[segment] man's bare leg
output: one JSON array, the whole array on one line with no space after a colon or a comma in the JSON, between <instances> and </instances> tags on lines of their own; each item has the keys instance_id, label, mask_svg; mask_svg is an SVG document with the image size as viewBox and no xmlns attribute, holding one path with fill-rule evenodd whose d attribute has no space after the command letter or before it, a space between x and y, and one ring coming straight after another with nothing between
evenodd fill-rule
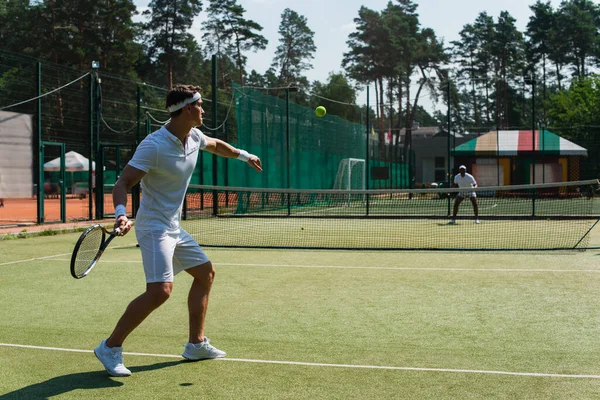
<instances>
[{"instance_id":1,"label":"man's bare leg","mask_svg":"<svg viewBox=\"0 0 600 400\"><path fill-rule=\"evenodd\" d=\"M121 347L124 341L131 332L144 321L147 316L165 302L169 298L173 285L172 281L163 283L148 283L146 286L146 291L131 302L118 322L110 337L106 341L106 347Z\"/></svg>"},{"instance_id":2,"label":"man's bare leg","mask_svg":"<svg viewBox=\"0 0 600 400\"><path fill-rule=\"evenodd\" d=\"M204 327L210 292L215 276L215 272L211 261L196 267L186 270L194 279L188 295L189 325L189 342L184 347L183 357L189 360L194 360L218 358L225 357L226 353L212 346L204 335Z\"/></svg>"},{"instance_id":3,"label":"man's bare leg","mask_svg":"<svg viewBox=\"0 0 600 400\"><path fill-rule=\"evenodd\" d=\"M453 211L452 221L453 220L455 220L458 212L459 206L461 203L463 199L461 196L458 196L455 200Z\"/></svg>"},{"instance_id":4,"label":"man's bare leg","mask_svg":"<svg viewBox=\"0 0 600 400\"><path fill-rule=\"evenodd\" d=\"M210 261L196 267L186 270L194 279L189 291L188 300L189 322L189 342L194 344L203 342L204 338L204 327L210 292L216 273Z\"/></svg>"},{"instance_id":5,"label":"man's bare leg","mask_svg":"<svg viewBox=\"0 0 600 400\"><path fill-rule=\"evenodd\" d=\"M475 197L471 197L471 202L473 206L475 218L478 219L478 206L477 199Z\"/></svg>"}]
</instances>

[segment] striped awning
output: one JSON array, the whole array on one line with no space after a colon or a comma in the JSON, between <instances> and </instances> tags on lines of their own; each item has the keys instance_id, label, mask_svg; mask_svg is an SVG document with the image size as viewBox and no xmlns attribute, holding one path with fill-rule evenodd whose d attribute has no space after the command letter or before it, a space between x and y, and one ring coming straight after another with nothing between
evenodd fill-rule
<instances>
[{"instance_id":1,"label":"striped awning","mask_svg":"<svg viewBox=\"0 0 600 400\"><path fill-rule=\"evenodd\" d=\"M454 156L468 156L472 155L485 156L514 156L535 153L541 155L560 155L571 156L575 155L586 156L588 150L547 130L540 131L536 130L533 136L531 130L503 130L501 131L492 131L480 136L454 148L452 152Z\"/></svg>"}]
</instances>

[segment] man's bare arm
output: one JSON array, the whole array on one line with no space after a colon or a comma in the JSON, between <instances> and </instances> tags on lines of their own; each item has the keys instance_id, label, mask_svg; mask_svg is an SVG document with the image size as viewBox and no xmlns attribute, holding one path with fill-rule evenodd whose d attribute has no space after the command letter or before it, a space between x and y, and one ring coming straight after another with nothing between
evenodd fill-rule
<instances>
[{"instance_id":1,"label":"man's bare arm","mask_svg":"<svg viewBox=\"0 0 600 400\"><path fill-rule=\"evenodd\" d=\"M127 194L132 187L135 186L145 175L147 173L129 165L127 165L120 176L115 185L112 192L113 198L113 204L115 208L115 212L117 213L117 208L126 206L127 202ZM131 224L126 215L118 215L114 226L121 229L121 235L126 234L131 228Z\"/></svg>"},{"instance_id":2,"label":"man's bare arm","mask_svg":"<svg viewBox=\"0 0 600 400\"><path fill-rule=\"evenodd\" d=\"M221 140L215 138L207 137L207 145L204 150L223 157L230 158L237 158L240 154L240 150ZM261 161L257 156L250 154L247 163L257 171L260 172L262 171Z\"/></svg>"}]
</instances>

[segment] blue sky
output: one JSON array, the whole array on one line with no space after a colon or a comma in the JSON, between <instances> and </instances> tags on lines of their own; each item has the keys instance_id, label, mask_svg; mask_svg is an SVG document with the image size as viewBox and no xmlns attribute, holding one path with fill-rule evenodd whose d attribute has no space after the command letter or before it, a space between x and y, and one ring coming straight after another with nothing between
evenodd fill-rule
<instances>
[{"instance_id":1,"label":"blue sky","mask_svg":"<svg viewBox=\"0 0 600 400\"><path fill-rule=\"evenodd\" d=\"M388 0L269 0L237 0L246 10L246 17L259 23L263 28L263 34L269 41L267 49L256 53L247 53L248 61L248 71L253 69L263 74L269 67L279 40L278 29L283 9L289 8L306 17L309 27L315 32L316 54L312 61L313 69L305 73L310 81L318 80L325 82L330 72L338 72L342 70L341 63L344 53L348 51L346 43L348 35L355 29L353 19L357 17L359 8L363 5L379 11L386 7ZM429 27L434 29L439 38L443 38L446 43L458 39L458 34L465 24L472 23L480 12L485 11L495 18L504 10L509 12L517 21L517 27L521 30L525 29L531 13L529 6L536 0L417 0L419 17L422 27ZM191 33L201 42L203 22L206 18L206 13L201 13L194 22ZM140 10L148 5L149 0L133 0ZM560 0L550 0L555 9L560 4ZM358 102L365 103L364 92ZM428 110L436 106L428 104Z\"/></svg>"}]
</instances>

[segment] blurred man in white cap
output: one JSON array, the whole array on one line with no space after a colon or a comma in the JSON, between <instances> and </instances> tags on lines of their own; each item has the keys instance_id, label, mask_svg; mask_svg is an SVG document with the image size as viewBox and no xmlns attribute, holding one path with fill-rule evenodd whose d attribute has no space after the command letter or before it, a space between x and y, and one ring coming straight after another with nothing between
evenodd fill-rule
<instances>
[{"instance_id":1,"label":"blurred man in white cap","mask_svg":"<svg viewBox=\"0 0 600 400\"><path fill-rule=\"evenodd\" d=\"M460 191L455 200L453 212L453 216L450 224L456 224L456 216L458 212L459 206L465 197L469 197L473 206L475 218L475 223L479 224L480 222L478 218L478 206L476 197L476 193L471 191ZM466 172L466 166L462 164L459 168L459 173L454 178L454 186L461 188L473 188L477 187L477 183L474 177L470 174Z\"/></svg>"}]
</instances>

